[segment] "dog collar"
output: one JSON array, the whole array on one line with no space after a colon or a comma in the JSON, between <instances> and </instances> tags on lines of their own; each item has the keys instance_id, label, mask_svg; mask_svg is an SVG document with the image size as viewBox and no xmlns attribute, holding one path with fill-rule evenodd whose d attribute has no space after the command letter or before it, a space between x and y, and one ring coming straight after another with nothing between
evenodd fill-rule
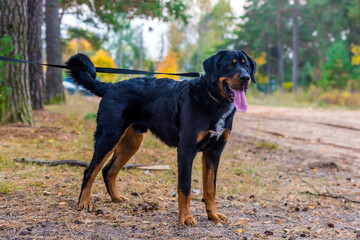
<instances>
[{"instance_id":1,"label":"dog collar","mask_svg":"<svg viewBox=\"0 0 360 240\"><path fill-rule=\"evenodd\" d=\"M210 92L207 88L207 91L210 97L215 101L220 104L220 101L210 93Z\"/></svg>"}]
</instances>

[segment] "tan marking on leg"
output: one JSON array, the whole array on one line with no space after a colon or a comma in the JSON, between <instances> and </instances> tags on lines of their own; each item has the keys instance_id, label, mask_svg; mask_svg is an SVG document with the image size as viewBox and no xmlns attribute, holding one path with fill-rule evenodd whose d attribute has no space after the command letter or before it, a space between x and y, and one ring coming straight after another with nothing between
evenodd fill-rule
<instances>
[{"instance_id":1,"label":"tan marking on leg","mask_svg":"<svg viewBox=\"0 0 360 240\"><path fill-rule=\"evenodd\" d=\"M229 138L230 134L231 133L229 129L226 128L224 129L222 134L224 134L224 141L227 142Z\"/></svg>"},{"instance_id":2,"label":"tan marking on leg","mask_svg":"<svg viewBox=\"0 0 360 240\"><path fill-rule=\"evenodd\" d=\"M93 204L90 197L91 189L93 183L98 173L101 169L104 164L108 158L112 153L115 150L113 149L105 156L101 162L94 170L89 180L86 185L86 186L82 191L81 197L80 197L78 205L80 209L84 209L90 211L94 210L93 209Z\"/></svg>"},{"instance_id":3,"label":"tan marking on leg","mask_svg":"<svg viewBox=\"0 0 360 240\"><path fill-rule=\"evenodd\" d=\"M226 217L224 215L217 212L215 204L215 200L216 190L214 182L215 176L215 169L208 163L210 160L208 155L208 151L203 151L202 159L203 177L203 199L205 203L206 211L209 219L213 220L214 222L225 221L226 221Z\"/></svg>"},{"instance_id":4,"label":"tan marking on leg","mask_svg":"<svg viewBox=\"0 0 360 240\"><path fill-rule=\"evenodd\" d=\"M121 169L129 160L136 152L139 148L143 139L144 135L137 133L133 127L129 127L124 135L124 136L118 145L116 149L113 157L109 163L111 166L106 175L107 185L112 202L121 202L127 199L120 195L117 190L116 185L116 178L118 174Z\"/></svg>"},{"instance_id":5,"label":"tan marking on leg","mask_svg":"<svg viewBox=\"0 0 360 240\"><path fill-rule=\"evenodd\" d=\"M180 225L195 226L197 223L195 219L193 217L190 211L190 205L191 193L187 196L179 190L178 191L178 198L179 216L179 223Z\"/></svg>"},{"instance_id":6,"label":"tan marking on leg","mask_svg":"<svg viewBox=\"0 0 360 240\"><path fill-rule=\"evenodd\" d=\"M102 167L106 161L114 151L117 147L117 146L121 141L125 133L124 133L121 137L118 142L114 147L113 149L108 152L102 160L96 167L92 173L92 174L85 187L82 191L81 195L79 199L78 205L80 209L84 209L90 211L94 210L93 209L93 205L90 198L91 190L92 185L98 173L102 168Z\"/></svg>"},{"instance_id":7,"label":"tan marking on leg","mask_svg":"<svg viewBox=\"0 0 360 240\"><path fill-rule=\"evenodd\" d=\"M203 141L203 139L207 134L207 132L203 131L201 131L198 135L197 139L197 143L199 143L202 139Z\"/></svg>"}]
</instances>

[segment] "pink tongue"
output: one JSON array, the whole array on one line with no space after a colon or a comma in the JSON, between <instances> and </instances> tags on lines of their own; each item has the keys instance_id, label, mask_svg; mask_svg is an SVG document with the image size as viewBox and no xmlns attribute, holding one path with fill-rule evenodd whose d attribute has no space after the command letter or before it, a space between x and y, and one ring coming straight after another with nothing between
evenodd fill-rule
<instances>
[{"instance_id":1,"label":"pink tongue","mask_svg":"<svg viewBox=\"0 0 360 240\"><path fill-rule=\"evenodd\" d=\"M232 90L234 94L234 104L237 110L237 111L242 112L246 112L248 107L246 100L245 94L244 90Z\"/></svg>"}]
</instances>

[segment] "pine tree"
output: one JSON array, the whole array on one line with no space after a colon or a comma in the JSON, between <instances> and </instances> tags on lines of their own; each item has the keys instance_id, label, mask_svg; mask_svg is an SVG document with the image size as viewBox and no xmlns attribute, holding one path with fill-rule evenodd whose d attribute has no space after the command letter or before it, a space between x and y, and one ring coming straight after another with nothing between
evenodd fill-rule
<instances>
[{"instance_id":1,"label":"pine tree","mask_svg":"<svg viewBox=\"0 0 360 240\"><path fill-rule=\"evenodd\" d=\"M33 124L33 119L30 100L30 96L28 76L28 66L25 64L18 64L6 62L0 62L0 124L11 122L22 122L28 124ZM26 1L18 0L0 0L0 54L3 56L13 57L23 59L27 59L27 12L26 10L27 6Z\"/></svg>"},{"instance_id":2,"label":"pine tree","mask_svg":"<svg viewBox=\"0 0 360 240\"><path fill-rule=\"evenodd\" d=\"M46 20L46 52L47 62L53 64L62 64L61 46L60 37L60 21L58 12L58 5L57 0L46 0L46 6L45 10ZM61 103L65 102L65 98L64 89L62 83L62 70L60 69L48 67L46 74L46 98L45 102L48 104L54 104Z\"/></svg>"},{"instance_id":3,"label":"pine tree","mask_svg":"<svg viewBox=\"0 0 360 240\"><path fill-rule=\"evenodd\" d=\"M27 32L28 56L28 60L34 62L42 62L42 41L41 34L43 6L43 0L32 0L28 1L27 12L28 31ZM31 98L32 108L36 110L41 110L44 106L44 86L43 67L40 65L29 65L29 70L30 92Z\"/></svg>"}]
</instances>

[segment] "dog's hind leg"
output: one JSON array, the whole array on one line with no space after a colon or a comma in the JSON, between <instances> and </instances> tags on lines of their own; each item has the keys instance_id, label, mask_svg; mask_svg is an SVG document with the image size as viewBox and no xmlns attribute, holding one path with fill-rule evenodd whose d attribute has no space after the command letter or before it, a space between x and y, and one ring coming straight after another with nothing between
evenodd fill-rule
<instances>
[{"instance_id":1,"label":"dog's hind leg","mask_svg":"<svg viewBox=\"0 0 360 240\"><path fill-rule=\"evenodd\" d=\"M94 152L93 157L89 166L84 172L83 182L81 188L78 205L80 209L85 209L89 211L93 211L93 205L90 198L90 193L93 181L100 170L108 158L114 151L121 140L123 131L120 127L115 127L110 123L98 125L95 135L95 141ZM105 125L107 127L101 127Z\"/></svg>"},{"instance_id":2,"label":"dog's hind leg","mask_svg":"<svg viewBox=\"0 0 360 240\"><path fill-rule=\"evenodd\" d=\"M108 164L104 167L102 171L104 180L107 190L110 195L113 202L121 202L127 199L120 195L117 190L116 185L116 178L118 174L121 169L136 152L139 148L143 139L144 135L143 133L137 133L133 126L130 126L125 132L122 137L121 140L117 146L114 154L112 158Z\"/></svg>"}]
</instances>

